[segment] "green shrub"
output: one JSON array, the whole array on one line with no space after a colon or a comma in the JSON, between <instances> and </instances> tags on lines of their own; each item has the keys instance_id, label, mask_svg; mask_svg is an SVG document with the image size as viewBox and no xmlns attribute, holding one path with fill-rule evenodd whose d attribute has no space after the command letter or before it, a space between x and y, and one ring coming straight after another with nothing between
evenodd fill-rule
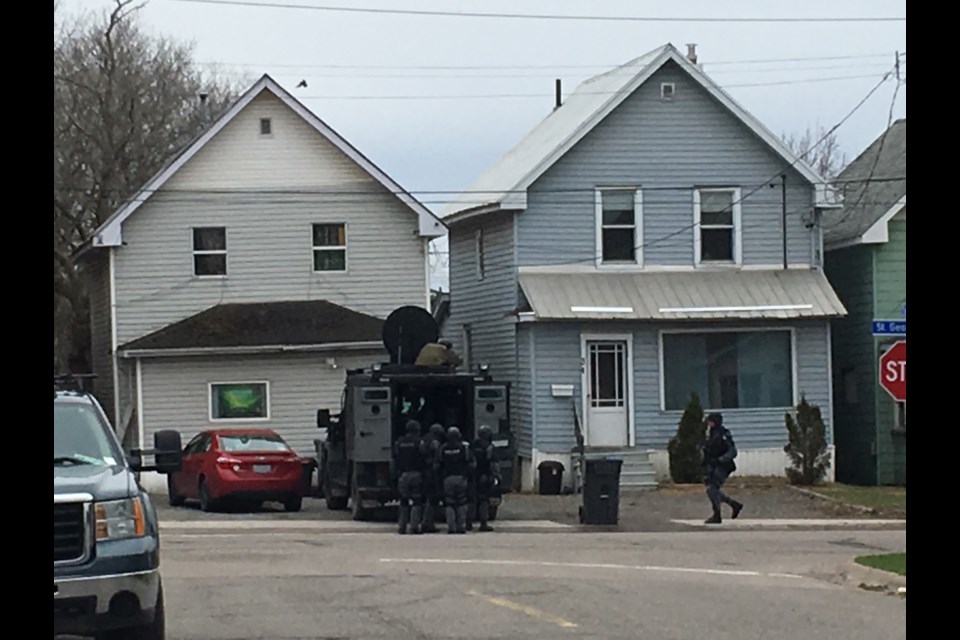
<instances>
[{"instance_id":1,"label":"green shrub","mask_svg":"<svg viewBox=\"0 0 960 640\"><path fill-rule=\"evenodd\" d=\"M784 448L793 466L785 470L789 482L796 485L814 485L825 477L830 465L826 439L826 430L819 407L809 403L802 395L795 420L789 412L784 415L788 436L788 442Z\"/></svg>"},{"instance_id":2,"label":"green shrub","mask_svg":"<svg viewBox=\"0 0 960 640\"><path fill-rule=\"evenodd\" d=\"M701 448L705 438L704 412L697 395L692 392L691 397L678 425L677 434L668 442L668 451L671 477L675 483L681 484L698 483L703 480L702 456Z\"/></svg>"}]
</instances>

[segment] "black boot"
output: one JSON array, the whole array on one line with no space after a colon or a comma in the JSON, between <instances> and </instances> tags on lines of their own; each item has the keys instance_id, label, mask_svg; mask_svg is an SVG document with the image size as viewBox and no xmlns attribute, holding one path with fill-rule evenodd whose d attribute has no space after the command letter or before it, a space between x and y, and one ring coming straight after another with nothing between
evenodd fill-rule
<instances>
[{"instance_id":1,"label":"black boot","mask_svg":"<svg viewBox=\"0 0 960 640\"><path fill-rule=\"evenodd\" d=\"M705 524L721 524L722 522L721 515L719 511L715 511L711 517L705 521Z\"/></svg>"},{"instance_id":2,"label":"black boot","mask_svg":"<svg viewBox=\"0 0 960 640\"><path fill-rule=\"evenodd\" d=\"M732 513L731 518L736 519L742 510L744 505L736 501L731 502Z\"/></svg>"},{"instance_id":3,"label":"black boot","mask_svg":"<svg viewBox=\"0 0 960 640\"><path fill-rule=\"evenodd\" d=\"M493 531L493 528L488 524L489 516L489 503L485 502L481 502L478 506L478 514L480 522L479 530L482 532L486 532Z\"/></svg>"}]
</instances>

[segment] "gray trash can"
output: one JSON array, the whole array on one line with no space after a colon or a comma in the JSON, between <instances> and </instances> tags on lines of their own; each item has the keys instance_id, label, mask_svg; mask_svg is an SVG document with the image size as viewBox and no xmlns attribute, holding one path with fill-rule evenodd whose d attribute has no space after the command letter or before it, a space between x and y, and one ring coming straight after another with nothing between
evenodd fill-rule
<instances>
[{"instance_id":1,"label":"gray trash can","mask_svg":"<svg viewBox=\"0 0 960 640\"><path fill-rule=\"evenodd\" d=\"M580 508L580 520L582 524L601 525L617 525L619 518L619 483L622 464L622 459L614 458L601 458L599 459L586 459L585 464L583 499L583 504Z\"/></svg>"},{"instance_id":2,"label":"gray trash can","mask_svg":"<svg viewBox=\"0 0 960 640\"><path fill-rule=\"evenodd\" d=\"M562 480L564 468L563 464L557 461L543 461L538 465L539 477L539 495L560 495L562 491Z\"/></svg>"}]
</instances>

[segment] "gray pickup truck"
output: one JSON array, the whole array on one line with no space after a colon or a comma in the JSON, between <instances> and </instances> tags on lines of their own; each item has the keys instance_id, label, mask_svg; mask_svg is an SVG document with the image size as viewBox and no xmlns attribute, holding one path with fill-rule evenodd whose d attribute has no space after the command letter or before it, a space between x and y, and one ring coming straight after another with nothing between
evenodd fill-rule
<instances>
[{"instance_id":1,"label":"gray pickup truck","mask_svg":"<svg viewBox=\"0 0 960 640\"><path fill-rule=\"evenodd\" d=\"M156 513L148 493L140 486L136 473L143 471L175 472L180 466L180 435L171 431L157 432L154 451L135 450L125 454L102 408L92 394L68 388L55 378L54 394L54 487L53 503L54 554L54 634L85 635L104 640L136 639L163 640L165 632L164 601L159 565L159 533ZM144 464L144 456L154 456L154 465Z\"/></svg>"}]
</instances>

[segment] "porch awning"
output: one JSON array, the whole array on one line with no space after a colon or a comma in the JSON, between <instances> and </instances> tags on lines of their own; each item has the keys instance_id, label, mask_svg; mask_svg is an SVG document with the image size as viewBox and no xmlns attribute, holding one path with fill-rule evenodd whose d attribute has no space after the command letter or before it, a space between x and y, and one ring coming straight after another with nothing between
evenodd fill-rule
<instances>
[{"instance_id":1,"label":"porch awning","mask_svg":"<svg viewBox=\"0 0 960 640\"><path fill-rule=\"evenodd\" d=\"M623 272L520 270L520 285L536 320L697 320L822 318L846 316L846 310L822 272L800 268L783 270L649 271Z\"/></svg>"}]
</instances>

